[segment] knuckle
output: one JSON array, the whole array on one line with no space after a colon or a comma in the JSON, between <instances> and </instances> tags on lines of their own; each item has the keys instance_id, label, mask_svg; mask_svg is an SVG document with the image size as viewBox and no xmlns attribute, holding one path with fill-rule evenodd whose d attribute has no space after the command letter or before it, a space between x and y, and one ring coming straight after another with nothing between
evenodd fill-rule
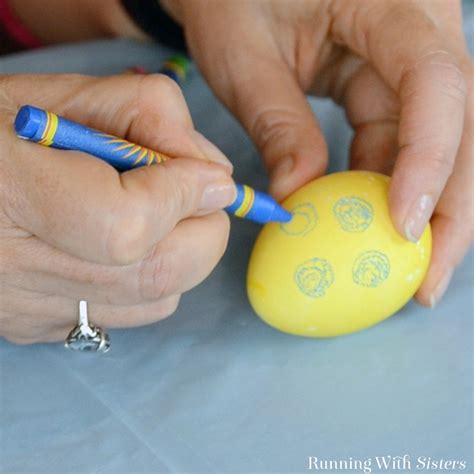
<instances>
[{"instance_id":1,"label":"knuckle","mask_svg":"<svg viewBox=\"0 0 474 474\"><path fill-rule=\"evenodd\" d=\"M449 178L453 173L455 162L451 149L446 143L433 143L432 137L427 137L423 139L419 139L415 142L409 142L401 147L400 150L402 157L399 161L399 165L413 161L417 161L420 156L424 156L424 165L431 176L438 178L438 177Z\"/></svg>"},{"instance_id":2,"label":"knuckle","mask_svg":"<svg viewBox=\"0 0 474 474\"><path fill-rule=\"evenodd\" d=\"M170 189L171 201L172 205L168 208L173 210L174 214L182 214L186 215L192 212L194 204L197 200L195 191L196 187L192 181L183 175L179 181L179 176L175 175L176 171L173 169L173 180L180 185L174 186Z\"/></svg>"},{"instance_id":3,"label":"knuckle","mask_svg":"<svg viewBox=\"0 0 474 474\"><path fill-rule=\"evenodd\" d=\"M438 176L448 177L452 174L454 167L454 160L449 159L450 154L450 150L446 145L442 144L438 144L437 146L431 148L431 150L428 149L429 163L432 173Z\"/></svg>"},{"instance_id":4,"label":"knuckle","mask_svg":"<svg viewBox=\"0 0 474 474\"><path fill-rule=\"evenodd\" d=\"M150 131L152 137L157 126L162 122L161 114L157 113L153 105L157 101L170 99L176 107L176 99L183 98L182 92L178 85L170 78L161 74L146 74L133 76L115 77L113 81L122 81L122 87L131 87L133 92L130 96L124 107L120 108L116 118L118 123L123 123L128 124L125 136L137 129ZM152 121L146 119L151 113L153 117Z\"/></svg>"},{"instance_id":5,"label":"knuckle","mask_svg":"<svg viewBox=\"0 0 474 474\"><path fill-rule=\"evenodd\" d=\"M437 71L438 72L437 77L440 84L440 89L443 94L457 101L464 103L468 90L468 82L460 68L454 63L447 62L436 65Z\"/></svg>"},{"instance_id":6,"label":"knuckle","mask_svg":"<svg viewBox=\"0 0 474 474\"><path fill-rule=\"evenodd\" d=\"M282 138L286 137L291 130L299 123L299 117L297 113L291 109L280 107L276 107L272 108L268 108L259 112L250 128L251 135L257 139L262 151L269 147L272 142L280 142Z\"/></svg>"},{"instance_id":7,"label":"knuckle","mask_svg":"<svg viewBox=\"0 0 474 474\"><path fill-rule=\"evenodd\" d=\"M148 225L145 216L139 211L112 220L111 226L106 239L106 250L111 263L117 265L127 265L137 261L146 253L146 241Z\"/></svg>"},{"instance_id":8,"label":"knuckle","mask_svg":"<svg viewBox=\"0 0 474 474\"><path fill-rule=\"evenodd\" d=\"M159 249L157 245L152 252L144 259L140 265L138 276L138 292L142 300L155 301L160 299L170 294L170 289L174 283L175 268L173 254L165 249Z\"/></svg>"},{"instance_id":9,"label":"knuckle","mask_svg":"<svg viewBox=\"0 0 474 474\"><path fill-rule=\"evenodd\" d=\"M468 91L468 81L465 74L452 53L441 49L436 49L425 54L415 62L408 65L403 72L400 83L401 92L405 95L410 95L416 93L422 87L426 87L427 83L436 84L440 93L456 101L464 103L466 99Z\"/></svg>"},{"instance_id":10,"label":"knuckle","mask_svg":"<svg viewBox=\"0 0 474 474\"><path fill-rule=\"evenodd\" d=\"M279 107L277 108L268 108L258 113L251 128L251 132L256 136L262 137L262 140L268 140L272 138L278 137L278 135L282 133L288 123L288 110L284 110Z\"/></svg>"},{"instance_id":11,"label":"knuckle","mask_svg":"<svg viewBox=\"0 0 474 474\"><path fill-rule=\"evenodd\" d=\"M320 150L320 159L313 161L319 165L326 159L326 144L321 134L316 120L308 105L300 107L287 106L269 107L258 112L249 127L250 134L254 139L265 158L268 170L272 170L280 158L291 156L297 161L303 149ZM309 107L305 111L304 107Z\"/></svg>"},{"instance_id":12,"label":"knuckle","mask_svg":"<svg viewBox=\"0 0 474 474\"><path fill-rule=\"evenodd\" d=\"M178 97L182 96L182 92L180 88L177 83L167 76L163 74L153 74L149 75L142 76L142 84L143 88L148 89L148 87L155 88L157 89L159 93L165 95L165 96Z\"/></svg>"},{"instance_id":13,"label":"knuckle","mask_svg":"<svg viewBox=\"0 0 474 474\"><path fill-rule=\"evenodd\" d=\"M166 222L176 222L178 217L187 216L191 214L197 209L200 195L199 191L200 187L197 178L197 173L191 172L180 166L168 166L166 164L162 167L165 174L166 190L162 193L167 199L157 203L159 207L159 214L163 216Z\"/></svg>"}]
</instances>

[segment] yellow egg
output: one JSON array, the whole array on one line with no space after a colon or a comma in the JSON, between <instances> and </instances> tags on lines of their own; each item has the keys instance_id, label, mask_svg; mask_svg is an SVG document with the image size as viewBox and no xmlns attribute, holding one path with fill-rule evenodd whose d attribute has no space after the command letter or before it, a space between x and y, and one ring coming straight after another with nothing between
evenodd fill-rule
<instances>
[{"instance_id":1,"label":"yellow egg","mask_svg":"<svg viewBox=\"0 0 474 474\"><path fill-rule=\"evenodd\" d=\"M284 201L283 206L295 215L289 224L270 223L264 226L254 246L248 268L247 287L249 299L256 313L268 324L284 332L311 337L328 337L351 333L371 326L389 317L406 304L419 287L429 266L431 251L431 232L429 224L418 243L413 243L403 238L394 227L389 214L388 199L389 178L376 173L359 171L349 171L328 175L307 184Z\"/></svg>"}]
</instances>

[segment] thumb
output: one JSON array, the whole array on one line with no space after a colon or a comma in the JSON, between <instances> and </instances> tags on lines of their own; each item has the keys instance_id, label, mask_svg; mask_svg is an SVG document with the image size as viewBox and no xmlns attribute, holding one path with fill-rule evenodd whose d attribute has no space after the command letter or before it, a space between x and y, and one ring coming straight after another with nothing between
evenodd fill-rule
<instances>
[{"instance_id":1,"label":"thumb","mask_svg":"<svg viewBox=\"0 0 474 474\"><path fill-rule=\"evenodd\" d=\"M234 62L229 80L231 85L229 89L220 94L221 98L242 123L249 133L261 152L270 177L270 191L278 200L282 199L309 181L323 174L327 165L327 151L325 141L318 123L300 86L286 64L280 59L268 59L268 54L263 56L247 55ZM244 76L240 71L247 71Z\"/></svg>"}]
</instances>

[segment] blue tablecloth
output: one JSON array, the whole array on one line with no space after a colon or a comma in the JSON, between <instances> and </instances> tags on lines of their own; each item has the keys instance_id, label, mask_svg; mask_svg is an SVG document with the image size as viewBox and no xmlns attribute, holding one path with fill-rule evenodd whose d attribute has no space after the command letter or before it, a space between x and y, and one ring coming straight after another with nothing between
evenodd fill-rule
<instances>
[{"instance_id":1,"label":"blue tablecloth","mask_svg":"<svg viewBox=\"0 0 474 474\"><path fill-rule=\"evenodd\" d=\"M461 460L468 464L464 472L474 472L472 450L473 376L473 252L468 255L456 273L446 296L435 310L424 309L413 302L384 323L351 336L324 340L298 338L283 334L265 325L253 314L245 295L245 267L259 227L249 222L233 220L229 247L219 266L205 282L184 296L176 315L150 327L110 332L114 348L102 358L67 352L60 344L17 347L0 339L0 421L0 471L4 473L150 473L306 472L310 455L324 460L371 461L372 472L377 472L375 456L410 456L413 471L418 457ZM170 52L162 48L123 41L108 41L54 48L0 59L0 72L78 72L96 74L117 73L136 63L155 69ZM197 127L235 161L237 179L263 189L267 185L256 151L236 121L218 104L195 70L184 89ZM326 100L311 101L329 141L333 170L344 168L351 134L341 111ZM465 22L473 40L474 26L471 7ZM338 472L364 472L346 467ZM384 472L404 472L391 468Z\"/></svg>"}]
</instances>

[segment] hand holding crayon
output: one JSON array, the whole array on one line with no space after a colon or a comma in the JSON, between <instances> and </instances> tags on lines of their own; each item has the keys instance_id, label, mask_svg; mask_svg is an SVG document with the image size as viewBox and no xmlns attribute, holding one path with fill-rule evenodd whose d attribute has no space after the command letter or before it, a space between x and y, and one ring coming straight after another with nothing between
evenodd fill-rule
<instances>
[{"instance_id":1,"label":"hand holding crayon","mask_svg":"<svg viewBox=\"0 0 474 474\"><path fill-rule=\"evenodd\" d=\"M171 158L170 157L120 138L98 131L74 122L50 112L28 105L20 108L15 121L15 129L18 136L29 141L59 149L81 151L87 153L105 161L120 171L124 171L141 166L159 164ZM248 186L237 184L237 196L235 201L226 209L236 216L249 219L259 223L276 222L290 222L292 215L280 206L271 196L254 190Z\"/></svg>"}]
</instances>

